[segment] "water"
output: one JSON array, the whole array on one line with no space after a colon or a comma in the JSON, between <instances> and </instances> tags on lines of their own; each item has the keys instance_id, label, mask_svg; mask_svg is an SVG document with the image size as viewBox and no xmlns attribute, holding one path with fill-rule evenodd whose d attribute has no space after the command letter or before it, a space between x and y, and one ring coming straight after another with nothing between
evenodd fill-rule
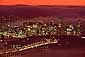
<instances>
[{"instance_id":1,"label":"water","mask_svg":"<svg viewBox=\"0 0 85 57\"><path fill-rule=\"evenodd\" d=\"M51 49L53 48L44 49L38 48L36 49L32 49L24 52L22 56L20 57L85 57L85 48L59 48Z\"/></svg>"}]
</instances>

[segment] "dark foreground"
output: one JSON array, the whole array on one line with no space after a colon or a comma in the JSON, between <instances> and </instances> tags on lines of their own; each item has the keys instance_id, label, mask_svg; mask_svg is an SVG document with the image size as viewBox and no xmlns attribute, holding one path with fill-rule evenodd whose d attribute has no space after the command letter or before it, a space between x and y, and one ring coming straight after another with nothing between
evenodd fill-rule
<instances>
[{"instance_id":1,"label":"dark foreground","mask_svg":"<svg viewBox=\"0 0 85 57\"><path fill-rule=\"evenodd\" d=\"M85 48L53 48L55 49L50 48L44 49L38 48L36 49L37 48L33 49L23 52L23 55L19 56L15 56L18 57L85 57Z\"/></svg>"}]
</instances>

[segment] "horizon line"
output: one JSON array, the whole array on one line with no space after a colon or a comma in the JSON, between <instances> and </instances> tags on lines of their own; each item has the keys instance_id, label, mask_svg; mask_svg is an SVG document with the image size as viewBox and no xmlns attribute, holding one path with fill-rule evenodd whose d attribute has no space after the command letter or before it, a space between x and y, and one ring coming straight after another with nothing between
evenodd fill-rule
<instances>
[{"instance_id":1,"label":"horizon line","mask_svg":"<svg viewBox=\"0 0 85 57\"><path fill-rule=\"evenodd\" d=\"M85 5L32 5L28 4L30 5L26 4L14 4L8 5L10 4L3 4L5 5L1 4L0 6L20 6L20 5L24 6L22 5L27 6L85 6Z\"/></svg>"}]
</instances>

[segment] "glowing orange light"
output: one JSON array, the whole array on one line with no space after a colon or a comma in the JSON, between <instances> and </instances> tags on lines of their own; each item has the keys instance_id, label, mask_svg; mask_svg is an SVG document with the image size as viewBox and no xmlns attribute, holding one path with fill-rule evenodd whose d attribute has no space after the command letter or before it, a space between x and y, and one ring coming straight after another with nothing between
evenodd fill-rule
<instances>
[{"instance_id":1,"label":"glowing orange light","mask_svg":"<svg viewBox=\"0 0 85 57\"><path fill-rule=\"evenodd\" d=\"M3 5L10 5L17 4L21 4L34 5L81 5L85 6L85 0L0 0L0 4Z\"/></svg>"}]
</instances>

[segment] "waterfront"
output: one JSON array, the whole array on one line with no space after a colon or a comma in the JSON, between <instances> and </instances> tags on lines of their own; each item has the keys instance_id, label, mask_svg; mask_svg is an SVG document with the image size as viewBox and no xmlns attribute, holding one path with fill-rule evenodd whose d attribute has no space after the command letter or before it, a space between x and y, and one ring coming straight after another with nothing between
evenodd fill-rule
<instances>
[{"instance_id":1,"label":"waterfront","mask_svg":"<svg viewBox=\"0 0 85 57\"><path fill-rule=\"evenodd\" d=\"M79 57L84 56L85 56L84 53L85 55L85 47L84 42L85 44L85 39L75 36L62 36L60 37L56 36L52 35L54 36L50 35L51 36L44 36L40 37L42 36L30 37L28 41L28 38L22 38L14 40L11 40L11 42L8 42L8 45L6 45L10 47L12 43L13 45L14 43L15 45L19 43L18 42L22 45L24 40L24 43L25 41L24 46L19 47L19 46L14 47L14 45L13 46L13 48L11 49L15 48L13 49L15 50L10 50L6 51L4 54L3 53L1 57L14 57L12 56L17 57L28 57L26 56L32 57L36 57L34 56L39 57L41 56L42 57L46 56L44 57L51 57L49 56L53 57L51 56L56 57L57 56L58 57L59 56L60 57L64 55L65 57L68 56L73 56L71 57L75 56L74 57L78 56L76 57L81 56ZM4 41L9 41L5 39L4 39ZM55 44L50 44L53 43ZM55 55L50 55L53 54ZM37 39L37 43L36 41ZM28 42L28 46L27 44Z\"/></svg>"}]
</instances>

